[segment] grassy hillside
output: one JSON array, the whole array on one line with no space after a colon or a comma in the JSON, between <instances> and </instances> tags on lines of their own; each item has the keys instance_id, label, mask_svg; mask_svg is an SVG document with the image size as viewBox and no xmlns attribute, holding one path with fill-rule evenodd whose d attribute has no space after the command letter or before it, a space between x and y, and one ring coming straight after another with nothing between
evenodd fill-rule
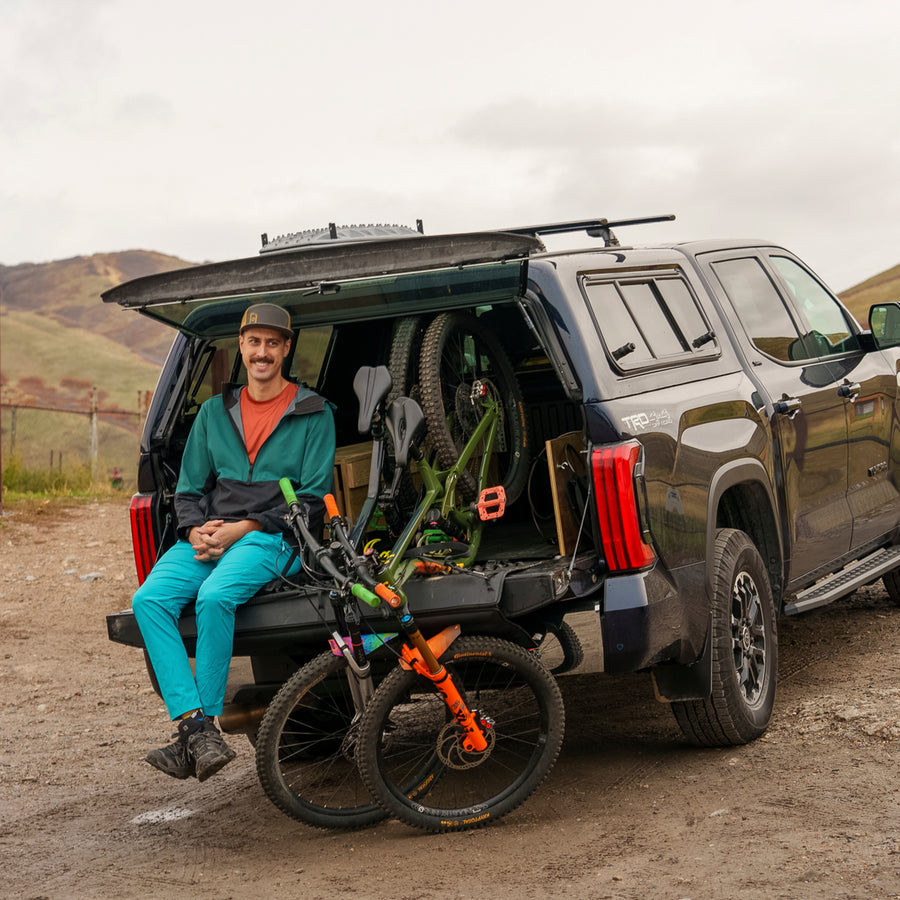
<instances>
[{"instance_id":1,"label":"grassy hillside","mask_svg":"<svg viewBox=\"0 0 900 900\"><path fill-rule=\"evenodd\" d=\"M14 461L33 468L49 468L52 453L54 469L61 463L65 470L88 464L90 389L96 385L99 409L118 410L130 415L101 415L98 429L101 476L117 466L131 485L136 473L139 433L139 394L152 391L173 335L171 329L138 314L101 301L100 293L128 279L190 265L179 259L141 250L74 258L40 265L0 266L0 378L4 403L72 410L68 413L18 409L15 414L15 442L12 435L13 412L5 407L2 414L2 446L4 471Z\"/></svg>"},{"instance_id":2,"label":"grassy hillside","mask_svg":"<svg viewBox=\"0 0 900 900\"><path fill-rule=\"evenodd\" d=\"M119 253L98 254L42 264L23 264L9 267L0 265L0 303L4 309L36 312L53 321L65 326L84 329L110 338L157 365L161 363L171 341L171 333L169 329L132 311L124 311L114 304L101 302L101 293L127 280L191 265L177 258L146 251L127 251ZM7 364L3 360L3 370L8 374Z\"/></svg>"},{"instance_id":3,"label":"grassy hillside","mask_svg":"<svg viewBox=\"0 0 900 900\"><path fill-rule=\"evenodd\" d=\"M78 328L67 327L41 314L16 310L4 310L0 319L2 327L2 363L3 397L8 402L26 402L77 409L88 409L88 394L92 385L98 388L100 406L137 411L137 392L154 390L160 366L140 357L127 347L108 337ZM174 333L167 328L170 344Z\"/></svg>"},{"instance_id":4,"label":"grassy hillside","mask_svg":"<svg viewBox=\"0 0 900 900\"><path fill-rule=\"evenodd\" d=\"M11 450L26 467L47 468L52 450L56 468L62 454L64 468L89 463L89 416L91 387L96 385L99 410L119 410L130 415L101 415L99 429L101 472L116 466L131 480L136 472L139 418L139 392L153 391L160 368L111 339L82 329L67 327L39 313L5 309L0 317L0 332L2 336L3 402L73 410L69 413L28 410L17 410L15 444L13 448L11 409L2 410L2 443L5 465L12 459Z\"/></svg>"},{"instance_id":5,"label":"grassy hillside","mask_svg":"<svg viewBox=\"0 0 900 900\"><path fill-rule=\"evenodd\" d=\"M889 301L900 301L900 265L879 274L840 294L841 299L848 307L860 323L865 327L868 319L868 309L875 303Z\"/></svg>"}]
</instances>

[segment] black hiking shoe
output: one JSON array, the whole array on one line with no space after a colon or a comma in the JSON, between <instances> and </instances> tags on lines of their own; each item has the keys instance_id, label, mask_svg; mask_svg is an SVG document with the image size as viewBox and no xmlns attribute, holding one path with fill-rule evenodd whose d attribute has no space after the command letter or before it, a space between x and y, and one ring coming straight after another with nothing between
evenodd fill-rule
<instances>
[{"instance_id":1,"label":"black hiking shoe","mask_svg":"<svg viewBox=\"0 0 900 900\"><path fill-rule=\"evenodd\" d=\"M201 783L221 769L236 756L235 751L228 746L213 723L211 718L205 718L201 729L189 734L187 741L188 753L194 767L194 773Z\"/></svg>"},{"instance_id":2,"label":"black hiking shoe","mask_svg":"<svg viewBox=\"0 0 900 900\"><path fill-rule=\"evenodd\" d=\"M189 752L186 736L180 732L175 735L177 739L171 744L163 748L155 749L149 752L144 760L152 766L168 775L182 780L195 775L195 766L194 761Z\"/></svg>"}]
</instances>

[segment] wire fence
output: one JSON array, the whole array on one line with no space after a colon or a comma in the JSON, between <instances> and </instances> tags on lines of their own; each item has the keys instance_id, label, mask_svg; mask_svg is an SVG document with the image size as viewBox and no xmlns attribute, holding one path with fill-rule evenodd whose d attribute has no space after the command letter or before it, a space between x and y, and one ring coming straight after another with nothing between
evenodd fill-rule
<instances>
[{"instance_id":1,"label":"wire fence","mask_svg":"<svg viewBox=\"0 0 900 900\"><path fill-rule=\"evenodd\" d=\"M0 404L0 423L2 427L2 459L4 469L13 464L32 470L54 472L66 472L86 468L94 481L108 479L116 487L132 487L136 481L140 436L152 392L139 390L135 410L99 406L97 388L92 388L84 403L73 408L39 404L30 400L11 402L5 399Z\"/></svg>"}]
</instances>

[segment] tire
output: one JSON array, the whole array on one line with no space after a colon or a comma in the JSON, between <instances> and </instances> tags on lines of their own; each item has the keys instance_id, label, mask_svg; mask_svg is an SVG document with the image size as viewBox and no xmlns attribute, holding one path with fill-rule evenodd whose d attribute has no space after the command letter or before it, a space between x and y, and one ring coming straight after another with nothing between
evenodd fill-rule
<instances>
[{"instance_id":1,"label":"tire","mask_svg":"<svg viewBox=\"0 0 900 900\"><path fill-rule=\"evenodd\" d=\"M290 817L319 828L350 829L368 826L384 818L383 810L372 799L361 778L354 760L356 731L354 703L350 691L345 660L327 650L306 664L287 680L269 705L257 733L256 758L258 776L264 791L273 804Z\"/></svg>"},{"instance_id":2,"label":"tire","mask_svg":"<svg viewBox=\"0 0 900 900\"><path fill-rule=\"evenodd\" d=\"M441 467L448 468L454 465L480 418L480 412L470 402L471 385L476 380L482 380L501 402L501 416L494 449L496 481L483 487L503 485L508 503L512 503L519 497L528 480L530 450L523 399L509 359L492 331L471 315L446 312L436 317L426 331L422 347L420 367L420 388L429 437ZM458 485L462 498L468 502L477 498L477 478L480 455L476 452L466 472L460 477Z\"/></svg>"},{"instance_id":3,"label":"tire","mask_svg":"<svg viewBox=\"0 0 900 900\"><path fill-rule=\"evenodd\" d=\"M745 744L761 736L767 728L774 705L777 675L778 649L776 613L767 571L759 552L745 533L734 529L721 529L716 537L712 576L713 585L711 646L712 662L712 696L708 699L672 703L672 709L678 723L688 740L699 746L727 746Z\"/></svg>"},{"instance_id":4,"label":"tire","mask_svg":"<svg viewBox=\"0 0 900 900\"><path fill-rule=\"evenodd\" d=\"M492 738L484 754L461 752L455 739L462 732L432 682L412 671L398 667L383 681L366 710L360 728L358 761L362 777L372 794L388 812L409 825L435 832L459 831L486 825L519 806L539 786L558 756L564 733L564 709L561 695L553 677L527 650L504 640L476 636L459 638L441 658L468 704L493 720ZM429 774L416 788L413 777L424 771Z\"/></svg>"},{"instance_id":5,"label":"tire","mask_svg":"<svg viewBox=\"0 0 900 900\"><path fill-rule=\"evenodd\" d=\"M387 407L395 399L405 396L411 396L418 393L418 354L417 350L420 346L421 332L423 325L421 318L417 316L410 316L398 320L394 328L388 366L392 381L392 385L385 402Z\"/></svg>"},{"instance_id":6,"label":"tire","mask_svg":"<svg viewBox=\"0 0 900 900\"><path fill-rule=\"evenodd\" d=\"M388 367L392 382L392 386L385 400L385 408L389 407L393 400L406 396L418 399L418 349L421 339L422 322L420 317L411 316L398 320L394 329ZM399 535L404 529L416 507L418 499L418 491L409 470L401 474L391 509L384 511L392 534ZM391 485L395 469L395 453L390 434L385 434L386 450L382 472L385 482Z\"/></svg>"},{"instance_id":7,"label":"tire","mask_svg":"<svg viewBox=\"0 0 900 900\"><path fill-rule=\"evenodd\" d=\"M566 622L557 623L545 622L542 627L546 629L535 649L535 653L543 665L554 675L559 675L577 668L584 661L584 651L580 640L572 627Z\"/></svg>"},{"instance_id":8,"label":"tire","mask_svg":"<svg viewBox=\"0 0 900 900\"><path fill-rule=\"evenodd\" d=\"M900 569L896 569L886 573L882 577L882 582L891 601L896 605L900 605Z\"/></svg>"}]
</instances>

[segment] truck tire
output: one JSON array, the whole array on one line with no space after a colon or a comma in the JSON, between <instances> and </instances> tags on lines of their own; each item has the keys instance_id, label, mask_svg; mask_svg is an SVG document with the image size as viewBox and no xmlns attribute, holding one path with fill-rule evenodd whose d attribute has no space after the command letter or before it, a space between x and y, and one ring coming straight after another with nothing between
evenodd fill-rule
<instances>
[{"instance_id":1,"label":"truck tire","mask_svg":"<svg viewBox=\"0 0 900 900\"><path fill-rule=\"evenodd\" d=\"M891 601L896 605L900 605L900 569L895 569L882 575L882 582Z\"/></svg>"},{"instance_id":2,"label":"truck tire","mask_svg":"<svg viewBox=\"0 0 900 900\"><path fill-rule=\"evenodd\" d=\"M748 743L764 733L768 725L774 704L778 651L776 614L767 570L757 549L745 533L735 529L721 529L717 534L712 565L712 626L711 630L712 690L709 699L676 702L672 704L673 713L686 738L697 746L727 746Z\"/></svg>"}]
</instances>

